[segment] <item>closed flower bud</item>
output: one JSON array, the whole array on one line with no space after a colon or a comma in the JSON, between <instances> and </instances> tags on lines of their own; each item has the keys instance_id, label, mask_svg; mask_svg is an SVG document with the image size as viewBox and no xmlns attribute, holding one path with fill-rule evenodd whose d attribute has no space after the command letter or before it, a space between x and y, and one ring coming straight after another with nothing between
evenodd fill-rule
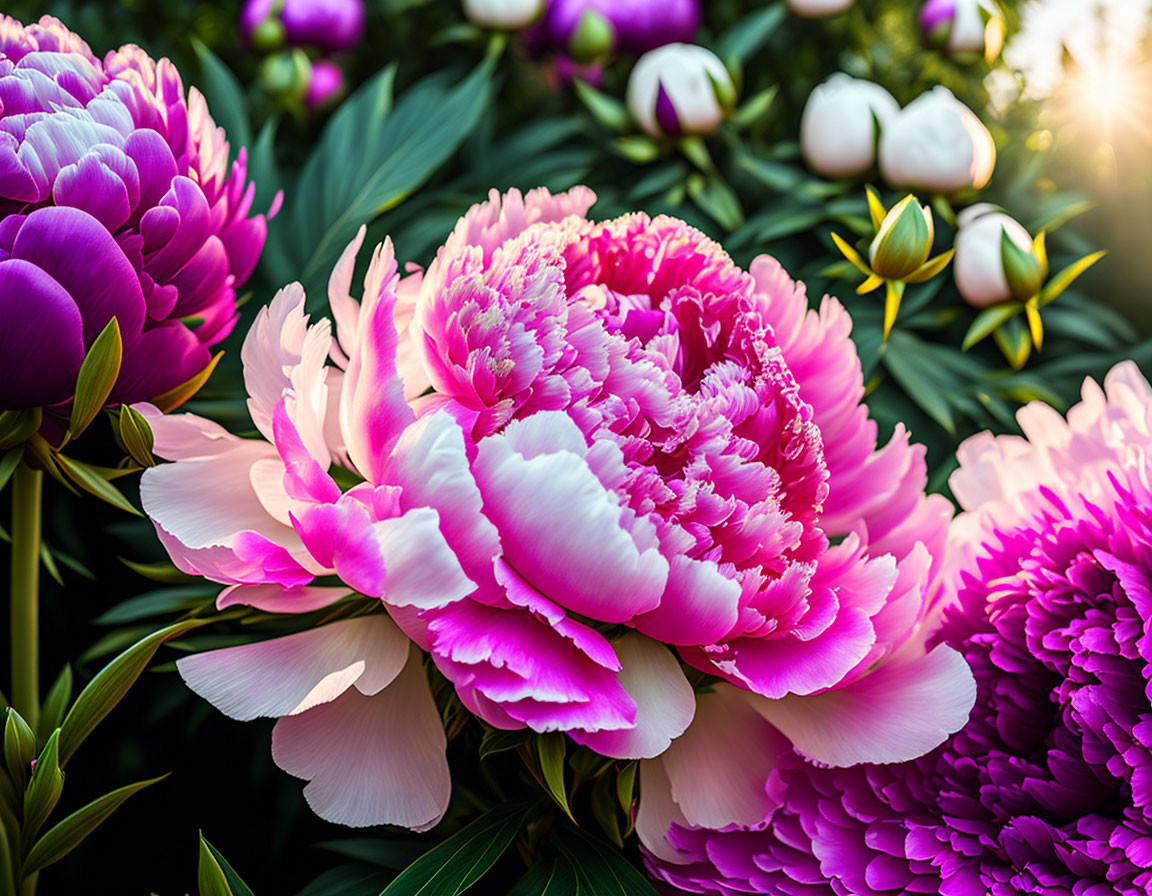
<instances>
[{"instance_id":1,"label":"closed flower bud","mask_svg":"<svg viewBox=\"0 0 1152 896\"><path fill-rule=\"evenodd\" d=\"M310 79L305 97L305 102L309 109L313 111L330 107L336 103L342 95L344 90L344 78L340 67L332 61L323 59L312 62Z\"/></svg>"},{"instance_id":2,"label":"closed flower bud","mask_svg":"<svg viewBox=\"0 0 1152 896\"><path fill-rule=\"evenodd\" d=\"M808 99L802 116L800 135L804 156L809 166L819 174L832 178L863 175L874 166L879 129L899 113L898 103L883 87L871 82L854 78L838 72L813 90Z\"/></svg>"},{"instance_id":3,"label":"closed flower bud","mask_svg":"<svg viewBox=\"0 0 1152 896\"><path fill-rule=\"evenodd\" d=\"M959 228L955 239L954 276L957 287L965 301L973 307L982 308L1014 299L1025 301L1037 294L1047 274L1047 264L1033 252L1033 239L1017 221L988 204L979 204L963 211L958 220Z\"/></svg>"},{"instance_id":4,"label":"closed flower bud","mask_svg":"<svg viewBox=\"0 0 1152 896\"><path fill-rule=\"evenodd\" d=\"M641 54L670 43L694 41L699 26L701 13L699 0L553 0L548 5L545 19L536 37L546 47L569 54L578 59L598 58L587 53L589 46L602 54L612 51ZM604 43L603 30L607 25L609 40L607 49L602 49Z\"/></svg>"},{"instance_id":5,"label":"closed flower bud","mask_svg":"<svg viewBox=\"0 0 1152 896\"><path fill-rule=\"evenodd\" d=\"M711 134L719 127L735 101L736 91L731 77L724 65L716 55L703 47L679 43L673 43L649 52L640 59L633 70L628 84L626 98L628 109L644 131L654 136L674 137Z\"/></svg>"},{"instance_id":6,"label":"closed flower bud","mask_svg":"<svg viewBox=\"0 0 1152 896\"><path fill-rule=\"evenodd\" d=\"M891 187L950 194L968 188L981 189L988 183L995 165L996 151L992 136L976 115L946 88L938 86L914 100L885 126L879 144L880 171Z\"/></svg>"},{"instance_id":7,"label":"closed flower bud","mask_svg":"<svg viewBox=\"0 0 1152 896\"><path fill-rule=\"evenodd\" d=\"M268 94L285 103L292 103L305 98L312 79L312 64L303 50L298 48L283 51L265 58L260 65L259 76L260 85Z\"/></svg>"},{"instance_id":8,"label":"closed flower bud","mask_svg":"<svg viewBox=\"0 0 1152 896\"><path fill-rule=\"evenodd\" d=\"M1001 11L992 0L928 0L922 8L920 19L921 30L927 43L962 59L968 57L974 58L982 56L991 61L999 55L1003 42L1005 28Z\"/></svg>"},{"instance_id":9,"label":"closed flower bud","mask_svg":"<svg viewBox=\"0 0 1152 896\"><path fill-rule=\"evenodd\" d=\"M805 18L821 18L839 15L852 7L854 0L787 0L787 7L795 15Z\"/></svg>"},{"instance_id":10,"label":"closed flower bud","mask_svg":"<svg viewBox=\"0 0 1152 896\"><path fill-rule=\"evenodd\" d=\"M365 19L364 0L248 0L242 10L240 20L241 40L259 50L273 50L285 45L293 47L311 47L322 51L337 52L351 49L359 43L363 35Z\"/></svg>"},{"instance_id":11,"label":"closed flower bud","mask_svg":"<svg viewBox=\"0 0 1152 896\"><path fill-rule=\"evenodd\" d=\"M885 217L869 248L869 260L874 274L886 280L901 281L918 270L927 261L934 239L934 226L931 211L927 206L920 206L913 195L909 195L891 209Z\"/></svg>"},{"instance_id":12,"label":"closed flower bud","mask_svg":"<svg viewBox=\"0 0 1152 896\"><path fill-rule=\"evenodd\" d=\"M545 0L463 0L463 7L466 17L474 24L482 27L512 30L524 28L536 21L542 14L546 5Z\"/></svg>"}]
</instances>

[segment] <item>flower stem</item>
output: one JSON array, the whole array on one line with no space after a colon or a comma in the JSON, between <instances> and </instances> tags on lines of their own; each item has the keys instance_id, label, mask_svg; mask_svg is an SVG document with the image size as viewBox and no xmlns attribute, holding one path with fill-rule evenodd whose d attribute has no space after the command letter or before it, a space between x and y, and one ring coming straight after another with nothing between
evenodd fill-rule
<instances>
[{"instance_id":1,"label":"flower stem","mask_svg":"<svg viewBox=\"0 0 1152 896\"><path fill-rule=\"evenodd\" d=\"M13 706L34 731L39 718L39 652L38 619L39 575L41 538L41 514L42 472L22 463L13 474L12 507L11 587L10 591L12 698Z\"/></svg>"}]
</instances>

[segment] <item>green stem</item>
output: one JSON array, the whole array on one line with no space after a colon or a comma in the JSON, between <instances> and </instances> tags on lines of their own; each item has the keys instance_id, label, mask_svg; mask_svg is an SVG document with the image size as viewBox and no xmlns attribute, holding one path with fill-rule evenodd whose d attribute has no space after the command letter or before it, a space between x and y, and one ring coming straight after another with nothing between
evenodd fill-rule
<instances>
[{"instance_id":1,"label":"green stem","mask_svg":"<svg viewBox=\"0 0 1152 896\"><path fill-rule=\"evenodd\" d=\"M11 589L10 594L11 614L12 704L32 729L36 729L39 717L39 655L38 616L39 576L41 540L41 514L42 472L22 463L13 474L12 507Z\"/></svg>"}]
</instances>

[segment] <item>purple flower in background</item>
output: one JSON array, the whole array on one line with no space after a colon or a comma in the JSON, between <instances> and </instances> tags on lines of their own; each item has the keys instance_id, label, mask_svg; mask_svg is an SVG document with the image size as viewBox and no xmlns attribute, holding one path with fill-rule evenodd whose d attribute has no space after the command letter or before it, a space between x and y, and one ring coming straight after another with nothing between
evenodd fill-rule
<instances>
[{"instance_id":1,"label":"purple flower in background","mask_svg":"<svg viewBox=\"0 0 1152 896\"><path fill-rule=\"evenodd\" d=\"M318 60L312 63L310 79L305 97L305 101L309 109L314 110L327 107L334 104L342 95L344 88L344 79L342 71L336 63L329 60Z\"/></svg>"},{"instance_id":2,"label":"purple flower in background","mask_svg":"<svg viewBox=\"0 0 1152 896\"><path fill-rule=\"evenodd\" d=\"M209 347L224 338L235 324L235 289L251 275L267 235L264 216L249 216L255 188L247 182L245 150L231 166L225 133L213 123L202 95L194 88L186 95L178 73L167 59L156 62L132 44L98 59L81 39L51 17L29 26L0 16L0 410L57 405L70 401L85 352L114 316L123 341L123 362L110 401L127 402L159 397L205 370L211 359Z\"/></svg>"},{"instance_id":3,"label":"purple flower in background","mask_svg":"<svg viewBox=\"0 0 1152 896\"><path fill-rule=\"evenodd\" d=\"M364 33L365 13L363 0L247 0L241 12L240 25L242 41L251 44L258 28L265 22L279 23L283 30L283 41L289 46L306 46L329 52L337 52L351 49L359 43Z\"/></svg>"},{"instance_id":4,"label":"purple flower in background","mask_svg":"<svg viewBox=\"0 0 1152 896\"><path fill-rule=\"evenodd\" d=\"M938 893L944 896L1142 896L1152 890L1152 454L1152 389L1130 361L1111 371L1103 389L1087 380L1082 401L1064 419L1048 406L1033 403L1018 414L1026 438L982 434L962 444L951 488L965 511L953 522L948 576L958 599L946 615L941 638L964 655L977 680L977 700L967 726L928 757L899 765L817 770L771 739L764 784L776 811L760 829L713 830L674 823L665 832L638 827L649 851L649 866L660 879L692 893L752 892L812 896Z\"/></svg>"},{"instance_id":5,"label":"purple flower in background","mask_svg":"<svg viewBox=\"0 0 1152 896\"><path fill-rule=\"evenodd\" d=\"M562 50L570 47L580 28L582 19L589 13L601 15L610 26L614 36L614 50L639 54L669 43L694 41L700 22L700 0L607 0L551 0L542 26L553 48Z\"/></svg>"}]
</instances>

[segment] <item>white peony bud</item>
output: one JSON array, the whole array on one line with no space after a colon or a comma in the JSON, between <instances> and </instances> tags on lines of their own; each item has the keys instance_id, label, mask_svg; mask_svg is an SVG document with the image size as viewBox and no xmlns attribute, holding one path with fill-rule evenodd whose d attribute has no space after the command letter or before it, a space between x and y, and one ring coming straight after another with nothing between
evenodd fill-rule
<instances>
[{"instance_id":1,"label":"white peony bud","mask_svg":"<svg viewBox=\"0 0 1152 896\"><path fill-rule=\"evenodd\" d=\"M927 0L921 11L920 22L923 34L928 43L961 58L984 56L990 60L995 59L1001 50L1005 28L1002 13L993 0Z\"/></svg>"},{"instance_id":2,"label":"white peony bud","mask_svg":"<svg viewBox=\"0 0 1152 896\"><path fill-rule=\"evenodd\" d=\"M787 0L787 7L795 15L806 18L819 18L835 16L848 10L853 4L854 0Z\"/></svg>"},{"instance_id":3,"label":"white peony bud","mask_svg":"<svg viewBox=\"0 0 1152 896\"><path fill-rule=\"evenodd\" d=\"M1015 294L1019 292L1032 292L1039 287L1046 270L1037 260L1034 282L1014 290L1007 273L1003 247L1004 234L1023 253L1033 258L1033 239L1022 225L990 204L982 203L964 210L958 217L958 229L954 243L955 251L953 269L956 285L964 300L973 307L982 308L1017 298L1023 300L1031 296Z\"/></svg>"},{"instance_id":4,"label":"white peony bud","mask_svg":"<svg viewBox=\"0 0 1152 896\"><path fill-rule=\"evenodd\" d=\"M875 165L876 143L879 136L877 124L884 126L899 113L899 105L887 90L872 82L853 78L843 73L836 73L814 89L807 100L801 120L800 139L806 161L814 171L829 178L850 177L864 174Z\"/></svg>"},{"instance_id":5,"label":"white peony bud","mask_svg":"<svg viewBox=\"0 0 1152 896\"><path fill-rule=\"evenodd\" d=\"M713 133L722 122L735 101L736 91L730 75L718 56L703 47L673 42L643 55L633 68L626 91L627 107L642 129L653 136L668 136L705 135Z\"/></svg>"},{"instance_id":6,"label":"white peony bud","mask_svg":"<svg viewBox=\"0 0 1152 896\"><path fill-rule=\"evenodd\" d=\"M466 17L473 23L481 27L512 30L524 28L536 21L542 14L546 5L546 0L463 0L463 6Z\"/></svg>"},{"instance_id":7,"label":"white peony bud","mask_svg":"<svg viewBox=\"0 0 1152 896\"><path fill-rule=\"evenodd\" d=\"M879 165L884 179L895 189L914 189L943 194L950 194L969 187L984 188L991 176L995 165L996 151L992 136L977 116L945 87L937 86L914 100L884 127L879 144Z\"/></svg>"}]
</instances>

